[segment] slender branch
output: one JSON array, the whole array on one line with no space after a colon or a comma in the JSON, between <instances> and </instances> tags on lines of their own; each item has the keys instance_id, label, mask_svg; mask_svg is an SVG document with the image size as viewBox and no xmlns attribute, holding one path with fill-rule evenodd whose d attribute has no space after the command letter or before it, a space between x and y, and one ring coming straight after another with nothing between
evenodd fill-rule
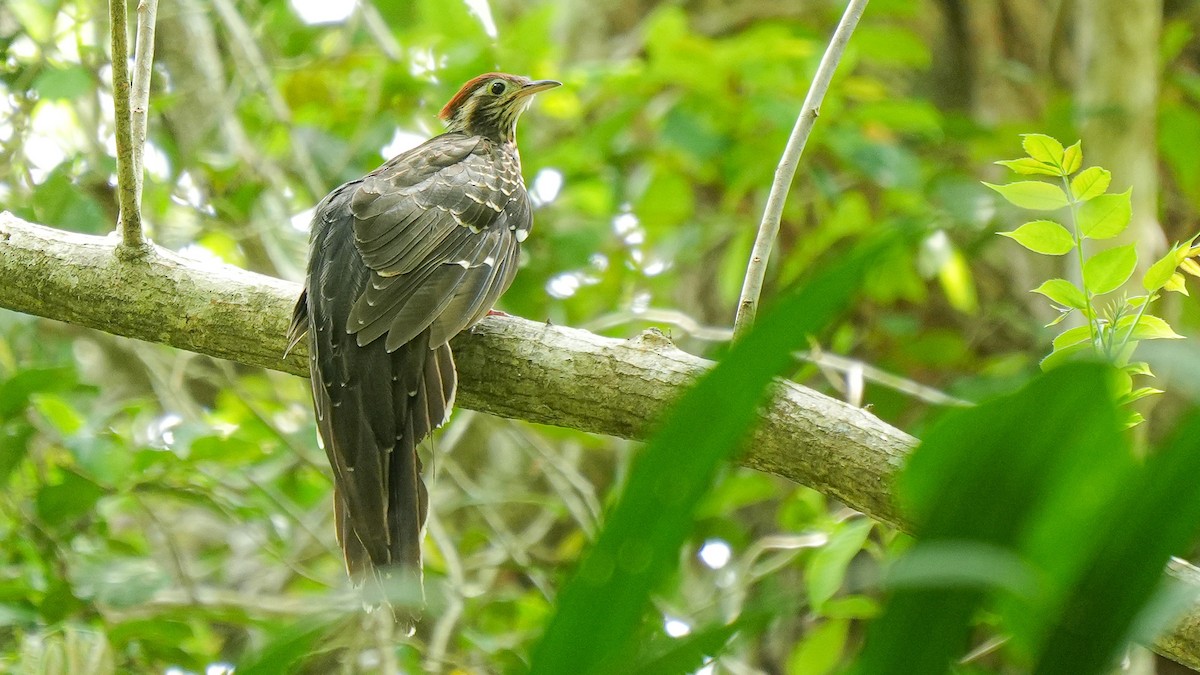
<instances>
[{"instance_id":1,"label":"slender branch","mask_svg":"<svg viewBox=\"0 0 1200 675\"><path fill-rule=\"evenodd\" d=\"M123 245L130 249L139 249L145 246L141 225L141 217L136 194L135 163L131 129L130 86L128 67L127 16L125 0L110 0L110 19L112 82L114 106L119 213L119 220Z\"/></svg>"},{"instance_id":2,"label":"slender branch","mask_svg":"<svg viewBox=\"0 0 1200 675\"><path fill-rule=\"evenodd\" d=\"M250 78L257 83L274 115L283 123L290 126L293 120L291 111L286 101L275 86L273 77L253 32L231 0L212 0L212 5L221 21L233 38L231 42L234 48L240 52L238 62L249 70ZM293 134L289 145L296 170L308 189L315 195L323 195L328 187L321 178L308 145L301 134Z\"/></svg>"},{"instance_id":3,"label":"slender branch","mask_svg":"<svg viewBox=\"0 0 1200 675\"><path fill-rule=\"evenodd\" d=\"M868 0L850 0L815 74L794 127L774 176L768 199L752 251L738 304L734 325L735 340L744 335L753 324L757 311L767 265L779 229L784 206L799 160L818 115L822 101L852 33L865 10Z\"/></svg>"},{"instance_id":4,"label":"slender branch","mask_svg":"<svg viewBox=\"0 0 1200 675\"><path fill-rule=\"evenodd\" d=\"M147 136L147 125L158 0L140 0L137 9L138 19L132 85L132 102L131 119L133 150L133 170L135 182L135 203L140 213L145 172L144 167L144 153Z\"/></svg>"},{"instance_id":5,"label":"slender branch","mask_svg":"<svg viewBox=\"0 0 1200 675\"><path fill-rule=\"evenodd\" d=\"M159 248L145 265L127 266L114 259L111 239L53 230L0 211L0 307L299 375L308 375L303 349L282 360L291 308L300 286L227 266L195 261ZM708 369L712 363L676 349L660 332L650 330L633 340L619 340L513 317L490 317L453 341L460 378L460 405L500 416L643 440L680 393ZM874 518L907 530L908 526L892 496L892 478L917 440L866 412L790 382L779 382L760 414L760 423L737 461L743 465L813 487ZM1200 669L1200 605L1193 605L1185 617L1153 645L1160 654ZM1191 589L1200 589L1200 569L1173 559L1167 575Z\"/></svg>"}]
</instances>

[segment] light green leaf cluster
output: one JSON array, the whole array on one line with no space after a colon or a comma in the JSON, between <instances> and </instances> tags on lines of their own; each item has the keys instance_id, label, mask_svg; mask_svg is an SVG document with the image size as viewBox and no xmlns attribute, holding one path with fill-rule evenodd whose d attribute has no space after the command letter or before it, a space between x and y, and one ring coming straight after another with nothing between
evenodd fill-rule
<instances>
[{"instance_id":1,"label":"light green leaf cluster","mask_svg":"<svg viewBox=\"0 0 1200 675\"><path fill-rule=\"evenodd\" d=\"M1194 258L1200 254L1200 247L1194 247L1195 237L1176 245L1150 267L1142 279L1143 295L1122 294L1117 299L1101 298L1126 286L1137 268L1138 257L1133 243L1085 253L1084 242L1113 239L1126 230L1132 218L1131 190L1110 194L1111 172L1099 166L1084 168L1081 141L1065 148L1058 140L1044 134L1023 134L1024 158L996 162L1024 176L1047 176L1057 179L1057 184L1043 180L1023 180L1001 185L985 184L1018 208L1041 211L1062 211L1064 223L1050 219L1031 220L1012 231L999 233L1038 254L1056 256L1076 253L1081 272L1079 285L1064 279L1050 279L1032 291L1048 298L1059 312L1051 327L1078 311L1086 323L1063 330L1054 338L1052 351L1041 363L1046 371L1071 360L1098 356L1122 369L1125 379L1117 385L1117 395L1127 404L1160 391L1149 387L1133 388L1134 375L1153 377L1144 363L1130 363L1133 352L1141 340L1181 338L1164 319L1147 313L1147 308L1164 290L1187 294L1184 272L1200 278L1200 265ZM1140 423L1141 416L1130 412L1129 425Z\"/></svg>"}]
</instances>

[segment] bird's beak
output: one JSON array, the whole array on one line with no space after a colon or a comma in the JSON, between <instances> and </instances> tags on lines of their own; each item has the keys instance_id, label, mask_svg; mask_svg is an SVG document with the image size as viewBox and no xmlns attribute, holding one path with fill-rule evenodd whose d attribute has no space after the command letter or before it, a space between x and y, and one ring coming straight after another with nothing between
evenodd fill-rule
<instances>
[{"instance_id":1,"label":"bird's beak","mask_svg":"<svg viewBox=\"0 0 1200 675\"><path fill-rule=\"evenodd\" d=\"M563 83L553 80L537 80L524 85L516 93L516 97L523 97L560 86Z\"/></svg>"}]
</instances>

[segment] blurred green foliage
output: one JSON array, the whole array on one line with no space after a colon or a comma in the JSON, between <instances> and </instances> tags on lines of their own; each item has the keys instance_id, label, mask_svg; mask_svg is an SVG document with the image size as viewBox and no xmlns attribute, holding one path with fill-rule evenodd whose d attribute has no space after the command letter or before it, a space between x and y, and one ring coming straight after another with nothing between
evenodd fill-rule
<instances>
[{"instance_id":1,"label":"blurred green foliage","mask_svg":"<svg viewBox=\"0 0 1200 675\"><path fill-rule=\"evenodd\" d=\"M465 3L437 0L362 2L335 21L315 22L300 13L337 2L178 0L161 5L143 211L153 240L183 253L297 280L303 266L308 210L331 188L438 130L436 112L461 81L493 68L563 80L568 86L538 100L521 124L526 179L541 202L519 276L501 305L512 313L624 336L660 324L688 351L721 357L748 252L775 165L841 4L582 2L483 3L497 30ZM555 600L619 491L631 483L633 444L458 412L430 449L432 503L426 570L431 609L414 640L401 643L364 614L344 579L329 516L330 484L302 380L0 311L0 669L18 672L220 672L291 667L312 672L521 672L555 608ZM1069 273L1032 271L992 234L1024 222L978 183L1004 177L990 162L1011 155L1017 133L1036 130L1076 138L1071 83L1042 54L1052 10L1006 33L982 15L955 16L947 2L874 0L833 82L789 199L766 289L768 312L774 297L877 231L910 233L876 254L861 279L862 297L847 316L815 336L817 350L859 358L887 372L973 400L1011 390L1034 375L1049 335L1030 280ZM846 667L861 650L866 622L881 611L880 565L912 541L809 489L744 469L722 468L696 507L694 524L640 627L647 665L714 672L827 673ZM72 0L8 0L0 8L0 205L34 222L99 235L115 223L106 25L102 4ZM1159 86L1160 221L1168 241L1189 237L1200 212L1200 155L1192 151L1200 121L1198 16L1180 3L1168 3ZM871 405L877 415L920 436L938 411L913 386L887 387L835 370L797 360L790 375L827 393ZM977 672L1002 672L1030 661L1003 650L972 663ZM1164 438L1178 414L1178 399L1169 399L1151 415L1151 437ZM1198 323L1187 309L1171 324L1187 335Z\"/></svg>"}]
</instances>

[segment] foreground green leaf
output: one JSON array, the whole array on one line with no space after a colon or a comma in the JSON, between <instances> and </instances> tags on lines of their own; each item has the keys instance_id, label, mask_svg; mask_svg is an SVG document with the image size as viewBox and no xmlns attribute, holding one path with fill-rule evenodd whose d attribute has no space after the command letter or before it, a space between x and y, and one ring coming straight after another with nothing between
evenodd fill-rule
<instances>
[{"instance_id":1,"label":"foreground green leaf","mask_svg":"<svg viewBox=\"0 0 1200 675\"><path fill-rule=\"evenodd\" d=\"M651 595L677 562L679 549L691 530L696 505L709 488L722 461L737 448L757 417L757 408L773 378L792 362L791 353L842 310L880 246L859 252L780 300L752 332L734 346L726 358L684 395L634 463L627 484L597 540L559 596L558 607L532 657L532 674L576 673L581 675L620 672L633 648L632 639Z\"/></svg>"}]
</instances>

